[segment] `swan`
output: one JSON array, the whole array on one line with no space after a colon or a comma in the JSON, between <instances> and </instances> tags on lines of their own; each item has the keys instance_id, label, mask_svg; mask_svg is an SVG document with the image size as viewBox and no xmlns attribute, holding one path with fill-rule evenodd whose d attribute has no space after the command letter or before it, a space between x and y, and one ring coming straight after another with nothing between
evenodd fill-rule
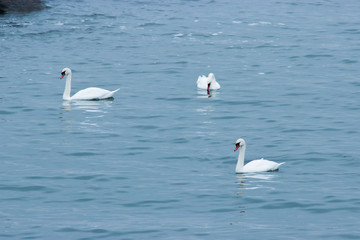
<instances>
[{"instance_id":1,"label":"swan","mask_svg":"<svg viewBox=\"0 0 360 240\"><path fill-rule=\"evenodd\" d=\"M209 91L210 90L215 90L220 89L220 84L217 82L213 73L209 73L208 77L207 77L203 75L198 77L197 83L197 87L201 89L205 89Z\"/></svg>"},{"instance_id":2,"label":"swan","mask_svg":"<svg viewBox=\"0 0 360 240\"><path fill-rule=\"evenodd\" d=\"M241 173L258 172L277 171L281 165L285 163L286 162L279 163L263 159L263 158L257 160L253 160L249 162L244 166L244 159L246 147L246 143L244 139L240 138L236 141L235 146L236 146L234 151L235 151L240 148L238 157L238 161L236 167L236 173Z\"/></svg>"},{"instance_id":3,"label":"swan","mask_svg":"<svg viewBox=\"0 0 360 240\"><path fill-rule=\"evenodd\" d=\"M69 101L72 100L98 100L112 98L115 92L117 92L120 88L117 89L113 91L109 91L101 88L92 87L84 89L79 91L71 97L70 98L71 88L71 79L72 73L70 69L68 68L64 68L61 73L61 79L65 76L67 76L66 79L65 89L63 95L63 100Z\"/></svg>"}]
</instances>

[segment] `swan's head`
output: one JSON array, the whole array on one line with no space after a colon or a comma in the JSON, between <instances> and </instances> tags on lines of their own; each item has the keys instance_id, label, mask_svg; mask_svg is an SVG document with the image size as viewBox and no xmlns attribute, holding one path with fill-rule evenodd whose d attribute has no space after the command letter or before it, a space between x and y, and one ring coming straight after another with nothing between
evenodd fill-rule
<instances>
[{"instance_id":1,"label":"swan's head","mask_svg":"<svg viewBox=\"0 0 360 240\"><path fill-rule=\"evenodd\" d=\"M235 146L234 152L235 151L239 148L241 148L245 146L246 144L244 139L240 138L236 141Z\"/></svg>"},{"instance_id":2,"label":"swan's head","mask_svg":"<svg viewBox=\"0 0 360 240\"><path fill-rule=\"evenodd\" d=\"M209 90L211 85L211 83L215 82L215 77L213 73L209 73L207 80L207 90Z\"/></svg>"},{"instance_id":3,"label":"swan's head","mask_svg":"<svg viewBox=\"0 0 360 240\"><path fill-rule=\"evenodd\" d=\"M61 79L66 75L67 75L71 74L71 70L68 68L64 68L61 73Z\"/></svg>"}]
</instances>

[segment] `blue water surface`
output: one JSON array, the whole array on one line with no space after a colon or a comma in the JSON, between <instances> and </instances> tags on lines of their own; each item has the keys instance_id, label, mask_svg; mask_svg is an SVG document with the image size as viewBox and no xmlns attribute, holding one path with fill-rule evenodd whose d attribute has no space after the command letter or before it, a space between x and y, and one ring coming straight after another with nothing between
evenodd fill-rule
<instances>
[{"instance_id":1,"label":"blue water surface","mask_svg":"<svg viewBox=\"0 0 360 240\"><path fill-rule=\"evenodd\" d=\"M252 1L159 1L86 0L76 1L47 0L47 9L25 14L12 13L0 16L0 124L1 130L0 155L0 239L360 239L360 135L359 128L360 106L359 60L360 52L360 1L292 1L288 0ZM241 137L247 141L246 161L263 157L278 162L286 162L277 173L235 174L237 152L233 152L235 140ZM85 87L99 87L111 90L121 87L113 100L64 102L62 98L65 82L59 75L65 66L73 70L72 94ZM197 76L214 72L222 88L209 94L196 88Z\"/></svg>"}]
</instances>

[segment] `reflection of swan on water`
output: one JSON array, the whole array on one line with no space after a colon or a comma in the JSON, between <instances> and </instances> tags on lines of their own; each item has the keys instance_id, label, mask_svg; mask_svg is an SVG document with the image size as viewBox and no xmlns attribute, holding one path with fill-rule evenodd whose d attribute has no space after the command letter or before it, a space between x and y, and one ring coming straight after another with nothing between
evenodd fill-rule
<instances>
[{"instance_id":1,"label":"reflection of swan on water","mask_svg":"<svg viewBox=\"0 0 360 240\"><path fill-rule=\"evenodd\" d=\"M104 124L106 122L105 118L110 111L113 101L108 100L106 101L63 101L62 106L61 119L65 122L67 127L66 130L70 130L75 129L79 131L94 132L98 132L106 134L114 134L113 130L109 131Z\"/></svg>"},{"instance_id":2,"label":"reflection of swan on water","mask_svg":"<svg viewBox=\"0 0 360 240\"><path fill-rule=\"evenodd\" d=\"M198 98L215 98L218 94L218 92L216 91L211 91L202 89L198 89L197 93L198 93L197 99Z\"/></svg>"},{"instance_id":3,"label":"reflection of swan on water","mask_svg":"<svg viewBox=\"0 0 360 240\"><path fill-rule=\"evenodd\" d=\"M245 140L240 138L236 142L236 147L234 151L235 151L240 148L238 157L238 161L236 167L236 173L260 172L277 171L282 164L284 164L284 162L280 163L277 163L272 161L266 160L262 158L257 160L253 160L244 165L244 158L245 154L246 146Z\"/></svg>"},{"instance_id":4,"label":"reflection of swan on water","mask_svg":"<svg viewBox=\"0 0 360 240\"><path fill-rule=\"evenodd\" d=\"M274 189L274 188L270 186L263 186L267 183L271 183L276 176L276 175L269 173L247 173L246 175L244 174L238 174L236 175L238 188L239 192L238 191L237 195L241 195L245 193L246 190L267 189Z\"/></svg>"},{"instance_id":5,"label":"reflection of swan on water","mask_svg":"<svg viewBox=\"0 0 360 240\"><path fill-rule=\"evenodd\" d=\"M72 110L83 110L86 112L93 112L106 113L105 109L111 107L113 102L114 101L108 100L104 101L63 101L62 105L63 107L62 108L63 110L68 112Z\"/></svg>"}]
</instances>

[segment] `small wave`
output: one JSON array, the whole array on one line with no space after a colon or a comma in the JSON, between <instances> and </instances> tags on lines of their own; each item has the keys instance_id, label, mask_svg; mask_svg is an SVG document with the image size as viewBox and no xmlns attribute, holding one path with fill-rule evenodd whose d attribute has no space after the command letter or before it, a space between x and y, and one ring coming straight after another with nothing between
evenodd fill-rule
<instances>
[{"instance_id":1,"label":"small wave","mask_svg":"<svg viewBox=\"0 0 360 240\"><path fill-rule=\"evenodd\" d=\"M308 54L303 57L310 58L324 58L333 57L333 55L329 54Z\"/></svg>"},{"instance_id":2,"label":"small wave","mask_svg":"<svg viewBox=\"0 0 360 240\"><path fill-rule=\"evenodd\" d=\"M63 154L66 156L74 156L78 157L91 156L99 155L101 154L90 152L77 152L73 153Z\"/></svg>"},{"instance_id":3,"label":"small wave","mask_svg":"<svg viewBox=\"0 0 360 240\"><path fill-rule=\"evenodd\" d=\"M357 60L345 59L340 62L347 64L351 64L358 63L358 61Z\"/></svg>"},{"instance_id":4,"label":"small wave","mask_svg":"<svg viewBox=\"0 0 360 240\"><path fill-rule=\"evenodd\" d=\"M165 24L150 22L152 23L146 23L138 25L138 27L144 28L145 27L153 27L164 26Z\"/></svg>"}]
</instances>

